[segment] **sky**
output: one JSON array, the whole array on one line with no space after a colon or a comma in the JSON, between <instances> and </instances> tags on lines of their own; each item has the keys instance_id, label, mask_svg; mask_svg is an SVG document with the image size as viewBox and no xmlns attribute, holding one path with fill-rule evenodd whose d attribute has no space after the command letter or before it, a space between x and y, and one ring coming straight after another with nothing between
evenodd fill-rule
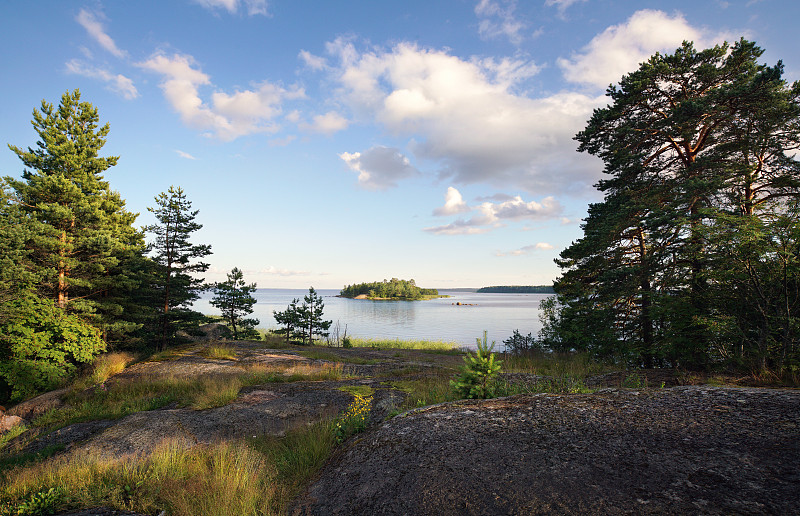
<instances>
[{"instance_id":1,"label":"sky","mask_svg":"<svg viewBox=\"0 0 800 516\"><path fill-rule=\"evenodd\" d=\"M560 273L553 259L579 237L588 204L602 200L593 186L602 176L602 161L576 151L575 134L584 128L594 109L607 106L606 88L656 52L671 53L686 39L700 48L745 37L765 48L762 63L784 62L787 81L800 80L800 41L796 28L800 7L796 0L695 0L691 1L605 0L492 0L392 1L222 0L52 1L4 0L0 6L0 99L0 141L25 148L37 144L31 114L43 100L57 105L65 91L79 89L111 129L102 154L121 157L104 176L138 216L137 227L153 223L154 197L173 185L183 187L203 227L192 240L213 246L207 281L220 281L235 266L261 288L340 288L344 285L392 278L415 279L419 286L438 288L550 284ZM0 150L0 175L19 177L24 169L14 152Z\"/></svg>"}]
</instances>

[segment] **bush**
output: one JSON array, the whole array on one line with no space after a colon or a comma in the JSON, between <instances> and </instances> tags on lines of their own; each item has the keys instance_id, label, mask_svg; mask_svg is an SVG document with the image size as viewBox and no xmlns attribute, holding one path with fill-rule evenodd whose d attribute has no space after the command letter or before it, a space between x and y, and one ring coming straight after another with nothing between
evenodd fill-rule
<instances>
[{"instance_id":1,"label":"bush","mask_svg":"<svg viewBox=\"0 0 800 516\"><path fill-rule=\"evenodd\" d=\"M98 330L84 322L79 318L60 309L51 301L31 295L25 295L9 303L11 318L0 326L0 374L11 388L11 401L18 401L38 393L52 389L63 383L75 372L78 363L91 363L96 355L105 350L105 345Z\"/></svg>"},{"instance_id":2,"label":"bush","mask_svg":"<svg viewBox=\"0 0 800 516\"><path fill-rule=\"evenodd\" d=\"M450 382L452 388L462 397L474 399L484 399L493 397L495 389L494 380L501 369L501 361L495 359L493 351L495 343L488 345L487 332L484 331L483 341L477 339L477 349L476 354L468 353L464 358L465 364L462 368L462 372L459 378Z\"/></svg>"}]
</instances>

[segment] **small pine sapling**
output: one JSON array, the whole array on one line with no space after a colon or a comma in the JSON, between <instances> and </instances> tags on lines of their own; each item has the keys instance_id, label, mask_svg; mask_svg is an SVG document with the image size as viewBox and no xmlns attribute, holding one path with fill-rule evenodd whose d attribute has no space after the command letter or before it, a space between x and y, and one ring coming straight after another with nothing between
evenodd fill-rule
<instances>
[{"instance_id":1,"label":"small pine sapling","mask_svg":"<svg viewBox=\"0 0 800 516\"><path fill-rule=\"evenodd\" d=\"M501 369L501 360L495 360L495 355L492 351L495 344L494 340L489 346L486 332L485 330L482 343L480 338L477 339L477 350L475 354L469 353L464 357L464 364L460 377L456 380L451 380L450 385L460 397L473 399L485 399L493 397L495 390L494 379Z\"/></svg>"}]
</instances>

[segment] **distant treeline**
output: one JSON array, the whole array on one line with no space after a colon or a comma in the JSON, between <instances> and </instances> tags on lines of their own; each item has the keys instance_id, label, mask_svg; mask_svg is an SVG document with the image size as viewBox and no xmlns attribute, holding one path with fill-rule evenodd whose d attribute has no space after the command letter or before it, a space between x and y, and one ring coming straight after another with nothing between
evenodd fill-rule
<instances>
[{"instance_id":1,"label":"distant treeline","mask_svg":"<svg viewBox=\"0 0 800 516\"><path fill-rule=\"evenodd\" d=\"M554 290L552 286L542 285L544 286L494 286L484 287L477 290L478 293L527 293L550 294L554 293Z\"/></svg>"},{"instance_id":2,"label":"distant treeline","mask_svg":"<svg viewBox=\"0 0 800 516\"><path fill-rule=\"evenodd\" d=\"M427 297L438 296L438 290L421 288L416 285L414 280L400 280L395 277L390 280L383 280L383 282L362 283L347 286L340 291L340 296L348 298L354 298L361 295L365 295L369 298L382 298L412 300L419 300Z\"/></svg>"}]
</instances>

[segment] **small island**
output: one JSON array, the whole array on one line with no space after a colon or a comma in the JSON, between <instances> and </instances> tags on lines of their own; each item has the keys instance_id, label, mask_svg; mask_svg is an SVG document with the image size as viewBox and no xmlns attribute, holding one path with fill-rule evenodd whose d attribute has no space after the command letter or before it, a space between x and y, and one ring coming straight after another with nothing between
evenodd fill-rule
<instances>
[{"instance_id":1,"label":"small island","mask_svg":"<svg viewBox=\"0 0 800 516\"><path fill-rule=\"evenodd\" d=\"M477 290L477 293L513 293L518 294L522 293L526 294L530 293L541 294L554 294L554 288L550 285L543 285L539 286L495 286L483 287Z\"/></svg>"},{"instance_id":2,"label":"small island","mask_svg":"<svg viewBox=\"0 0 800 516\"><path fill-rule=\"evenodd\" d=\"M347 286L340 291L340 297L355 299L386 300L406 300L410 301L430 299L440 297L437 289L419 288L413 279L409 280L404 280L393 278L390 280L383 280L383 282L362 283Z\"/></svg>"}]
</instances>

